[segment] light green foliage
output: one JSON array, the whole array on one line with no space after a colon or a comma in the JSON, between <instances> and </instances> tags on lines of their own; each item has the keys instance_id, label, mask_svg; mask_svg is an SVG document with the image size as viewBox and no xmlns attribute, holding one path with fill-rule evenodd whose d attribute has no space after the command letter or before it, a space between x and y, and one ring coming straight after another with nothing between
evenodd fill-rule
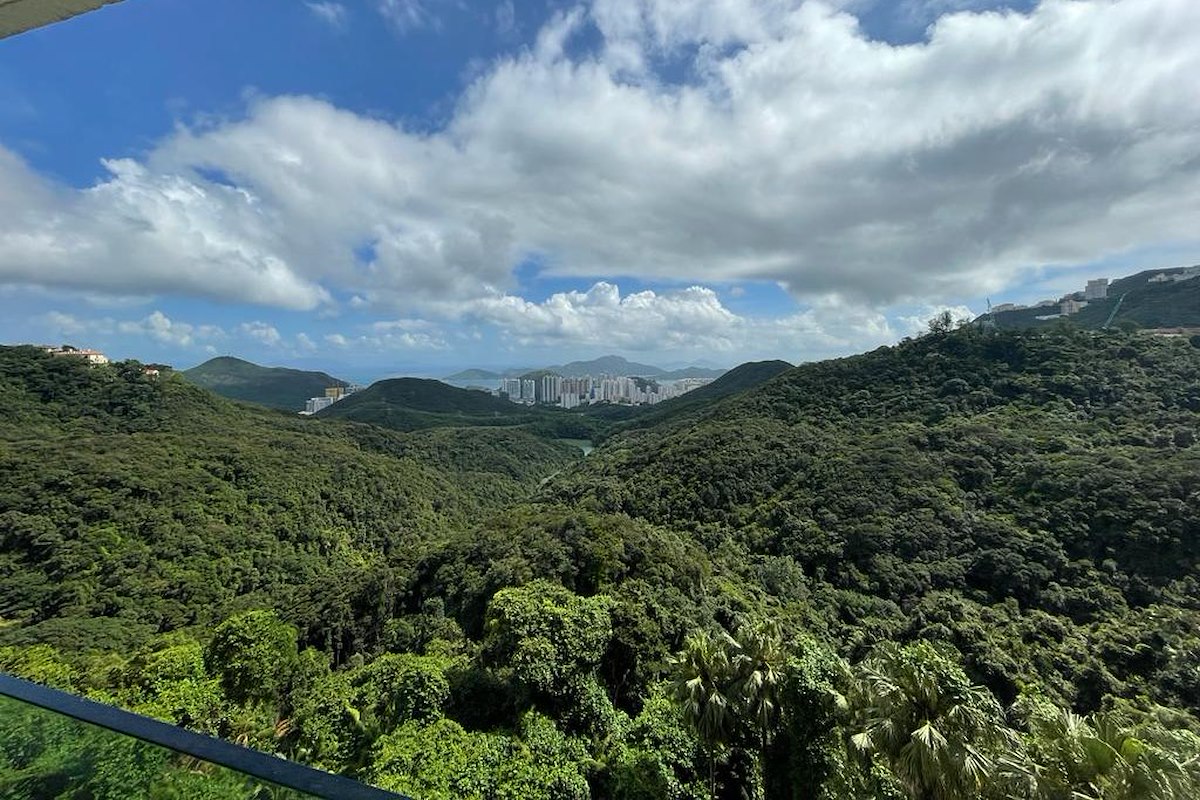
<instances>
[{"instance_id":1,"label":"light green foliage","mask_svg":"<svg viewBox=\"0 0 1200 800\"><path fill-rule=\"evenodd\" d=\"M996 755L1017 748L1017 740L1007 725L1003 710L988 690L972 685L953 656L923 641L902 648L890 643L881 646L857 668L849 699L851 714L849 726L851 745L869 758L879 759L888 766L914 800L955 800L986 795L997 780Z\"/></svg>"},{"instance_id":2,"label":"light green foliage","mask_svg":"<svg viewBox=\"0 0 1200 800\"><path fill-rule=\"evenodd\" d=\"M453 721L444 719L428 725L410 721L379 741L370 778L377 785L427 800L538 800L583 800L589 796L588 786L577 766L581 753L544 717L533 716L525 721L522 738L515 739L488 733L469 732Z\"/></svg>"},{"instance_id":3,"label":"light green foliage","mask_svg":"<svg viewBox=\"0 0 1200 800\"><path fill-rule=\"evenodd\" d=\"M120 687L115 694L123 704L142 714L178 724L209 734L219 734L225 723L225 702L220 681L210 676L205 669L203 648L193 640L155 650L144 651L134 656L120 671Z\"/></svg>"},{"instance_id":4,"label":"light green foliage","mask_svg":"<svg viewBox=\"0 0 1200 800\"><path fill-rule=\"evenodd\" d=\"M70 690L78 678L76 670L64 660L56 649L48 645L37 645L25 648L11 647L0 647L0 670L33 681L64 690Z\"/></svg>"},{"instance_id":5,"label":"light green foliage","mask_svg":"<svg viewBox=\"0 0 1200 800\"><path fill-rule=\"evenodd\" d=\"M1019 706L1029 730L1026 740L1028 753L1024 760L1014 759L1010 769L1013 793L1039 800L1168 800L1196 796L1200 791L1200 737L1188 731L1165 727L1157 720L1148 717L1137 723L1121 712L1103 712L1082 716L1035 698L1023 698Z\"/></svg>"},{"instance_id":6,"label":"light green foliage","mask_svg":"<svg viewBox=\"0 0 1200 800\"><path fill-rule=\"evenodd\" d=\"M364 724L383 732L390 731L399 725L409 721L428 723L440 719L451 690L445 674L453 662L445 658L407 654L384 654L353 673L351 677L357 707L365 712Z\"/></svg>"},{"instance_id":7,"label":"light green foliage","mask_svg":"<svg viewBox=\"0 0 1200 800\"><path fill-rule=\"evenodd\" d=\"M296 646L297 633L295 628L281 621L272 611L251 611L230 618L217 627L204 653L204 662L210 672L218 677L227 696L237 704L258 701L271 703L278 702L292 678L298 664Z\"/></svg>"},{"instance_id":8,"label":"light green foliage","mask_svg":"<svg viewBox=\"0 0 1200 800\"><path fill-rule=\"evenodd\" d=\"M497 592L488 607L484 645L488 660L500 670L511 675L516 685L536 696L562 700L573 695L582 680L596 669L612 634L608 598L601 596L586 598L577 596L562 587L543 581L535 581L523 586Z\"/></svg>"}]
</instances>

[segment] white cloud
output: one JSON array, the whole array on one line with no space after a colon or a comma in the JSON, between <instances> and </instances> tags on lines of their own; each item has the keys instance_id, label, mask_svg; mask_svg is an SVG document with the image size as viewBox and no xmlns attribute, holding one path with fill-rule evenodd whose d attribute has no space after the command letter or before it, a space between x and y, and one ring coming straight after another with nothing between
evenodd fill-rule
<instances>
[{"instance_id":1,"label":"white cloud","mask_svg":"<svg viewBox=\"0 0 1200 800\"><path fill-rule=\"evenodd\" d=\"M866 38L853 17L826 3L785 0L596 0L584 10L555 17L530 49L498 62L470 86L444 130L423 134L300 96L255 100L244 119L178 130L141 161L108 161L109 177L84 192L54 185L0 149L0 282L41 284L127 294L182 293L292 308L317 308L339 295L412 314L466 306L517 331L516 317L553 336L621 312L604 291L569 293L554 306L514 297L514 264L533 254L556 275L713 283L775 280L818 310L918 305L997 291L1039 267L1092 262L1156 244L1189 242L1200 252L1193 210L1200 193L1200 110L1191 88L1200 69L1200 4L1189 0L1045 0L1032 13L959 13L939 18L923 43L899 47ZM426 5L389 0L378 7L401 31L435 23ZM602 33L596 56L572 55L571 38L589 24ZM688 67L689 83L671 83L653 73L665 54ZM668 294L645 300L659 316L671 315ZM353 256L367 244L374 255L364 264ZM686 301L688 313L704 309L699 297Z\"/></svg>"},{"instance_id":2,"label":"white cloud","mask_svg":"<svg viewBox=\"0 0 1200 800\"><path fill-rule=\"evenodd\" d=\"M129 159L104 161L109 177L85 191L64 190L34 174L12 154L0 147L0 282L83 289L122 295L172 292L296 308L313 308L330 297L318 283L300 276L281 257L281 222L248 190L198 180L179 174L152 170Z\"/></svg>"},{"instance_id":3,"label":"white cloud","mask_svg":"<svg viewBox=\"0 0 1200 800\"><path fill-rule=\"evenodd\" d=\"M337 347L343 348L349 346L350 344L349 340L343 334L337 333L329 334L324 337L324 340Z\"/></svg>"},{"instance_id":4,"label":"white cloud","mask_svg":"<svg viewBox=\"0 0 1200 800\"><path fill-rule=\"evenodd\" d=\"M780 318L760 318L738 315L724 307L715 291L699 285L672 292L644 291L622 295L618 286L600 281L585 292L560 292L537 304L508 294L474 300L459 307L457 313L470 320L498 327L505 337L522 345L604 348L628 351L668 351L698 354L721 352L731 358L766 357L783 352L794 358L868 348L894 340L908 330L894 328L883 314L831 298L803 312Z\"/></svg>"},{"instance_id":5,"label":"white cloud","mask_svg":"<svg viewBox=\"0 0 1200 800\"><path fill-rule=\"evenodd\" d=\"M282 343L283 338L277 329L268 323L261 321L254 321L240 324L239 328L240 332L269 347L278 347Z\"/></svg>"},{"instance_id":6,"label":"white cloud","mask_svg":"<svg viewBox=\"0 0 1200 800\"><path fill-rule=\"evenodd\" d=\"M97 318L85 318L59 311L50 311L38 321L55 334L70 336L91 336L110 337L115 334L131 335L150 338L160 343L182 347L190 347L205 341L219 340L225 337L225 333L219 326L204 324L194 324L172 319L161 311L155 310L144 318L133 320L115 320L109 317Z\"/></svg>"},{"instance_id":7,"label":"white cloud","mask_svg":"<svg viewBox=\"0 0 1200 800\"><path fill-rule=\"evenodd\" d=\"M218 326L208 325L195 325L173 320L160 311L156 310L143 319L135 321L123 321L117 324L117 331L126 334L144 335L164 344L187 347L199 340L222 338L225 334Z\"/></svg>"},{"instance_id":8,"label":"white cloud","mask_svg":"<svg viewBox=\"0 0 1200 800\"><path fill-rule=\"evenodd\" d=\"M416 30L429 27L436 28L440 25L438 17L429 10L427 3L423 0L378 0L377 9L384 18L399 34L404 35Z\"/></svg>"},{"instance_id":9,"label":"white cloud","mask_svg":"<svg viewBox=\"0 0 1200 800\"><path fill-rule=\"evenodd\" d=\"M316 344L305 332L301 332L296 335L297 348L304 352L314 352L317 348Z\"/></svg>"},{"instance_id":10,"label":"white cloud","mask_svg":"<svg viewBox=\"0 0 1200 800\"><path fill-rule=\"evenodd\" d=\"M87 332L89 328L88 322L73 315L57 311L50 311L44 317L42 321L55 333L69 336Z\"/></svg>"},{"instance_id":11,"label":"white cloud","mask_svg":"<svg viewBox=\"0 0 1200 800\"><path fill-rule=\"evenodd\" d=\"M347 19L347 8L339 2L320 1L322 2L306 2L306 5L315 16L335 30L344 30Z\"/></svg>"},{"instance_id":12,"label":"white cloud","mask_svg":"<svg viewBox=\"0 0 1200 800\"><path fill-rule=\"evenodd\" d=\"M713 290L696 286L672 293L638 292L621 297L618 286L600 281L585 292L575 291L555 294L538 304L510 295L501 295L475 300L463 307L465 313L498 326L510 336L523 343L554 341L588 345L605 343L623 349L646 349L653 346L669 347L683 345L729 349L732 343L729 337L738 319L722 305Z\"/></svg>"}]
</instances>

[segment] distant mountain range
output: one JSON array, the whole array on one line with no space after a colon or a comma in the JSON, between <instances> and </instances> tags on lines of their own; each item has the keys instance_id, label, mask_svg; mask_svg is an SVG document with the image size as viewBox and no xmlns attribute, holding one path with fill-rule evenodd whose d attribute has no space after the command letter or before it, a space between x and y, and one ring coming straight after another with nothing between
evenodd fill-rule
<instances>
[{"instance_id":1,"label":"distant mountain range","mask_svg":"<svg viewBox=\"0 0 1200 800\"><path fill-rule=\"evenodd\" d=\"M324 395L326 387L347 386L347 382L333 377L323 372L309 371L278 367L265 367L237 358L225 356L212 359L181 373L188 381L225 397L289 411L302 411L308 398Z\"/></svg>"},{"instance_id":2,"label":"distant mountain range","mask_svg":"<svg viewBox=\"0 0 1200 800\"><path fill-rule=\"evenodd\" d=\"M457 384L463 384L475 381L495 381L503 378L536 377L547 374L556 374L565 377L580 377L588 375L617 375L646 377L662 380L677 380L687 378L716 378L725 373L725 369L691 366L671 370L630 361L621 356L609 355L590 360L570 362L562 365L555 365L539 368L521 368L498 371L479 369L467 369L447 376L444 380Z\"/></svg>"},{"instance_id":3,"label":"distant mountain range","mask_svg":"<svg viewBox=\"0 0 1200 800\"><path fill-rule=\"evenodd\" d=\"M1151 281L1158 275L1181 275L1187 268L1170 268L1143 271L1111 282L1105 300L1091 300L1086 307L1067 317L1037 319L1057 313L1057 305L998 312L993 315L997 328L1020 329L1050 326L1063 319L1086 329L1100 329L1112 318L1111 326L1129 326L1145 329L1180 327L1200 327L1200 276L1178 281Z\"/></svg>"}]
</instances>

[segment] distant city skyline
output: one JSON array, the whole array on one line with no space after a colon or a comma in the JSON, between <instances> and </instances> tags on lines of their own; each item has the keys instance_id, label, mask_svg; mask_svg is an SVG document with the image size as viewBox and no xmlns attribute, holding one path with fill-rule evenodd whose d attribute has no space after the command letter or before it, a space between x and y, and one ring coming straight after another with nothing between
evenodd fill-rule
<instances>
[{"instance_id":1,"label":"distant city skyline","mask_svg":"<svg viewBox=\"0 0 1200 800\"><path fill-rule=\"evenodd\" d=\"M185 368L226 353L260 363L337 371L356 381L403 373L437 377L464 367L559 363L611 353L663 365L705 360L725 367L774 357L797 362L864 351L918 332L939 311L974 317L992 303L1028 304L1073 290L1088 279L1200 263L1193 209L1200 198L1200 109L1188 93L1200 68L1200 5L1190 0L905 0L680 3L669 0L506 1L498 3L210 2L204 4L125 2L0 42L0 341L65 342Z\"/></svg>"}]
</instances>

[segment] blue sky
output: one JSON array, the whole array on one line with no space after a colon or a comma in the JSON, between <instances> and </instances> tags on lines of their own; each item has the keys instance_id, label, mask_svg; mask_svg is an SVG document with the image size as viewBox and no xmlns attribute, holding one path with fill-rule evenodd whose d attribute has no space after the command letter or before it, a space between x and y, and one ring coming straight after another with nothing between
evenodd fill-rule
<instances>
[{"instance_id":1,"label":"blue sky","mask_svg":"<svg viewBox=\"0 0 1200 800\"><path fill-rule=\"evenodd\" d=\"M1192 211L1200 194L1200 106L1193 92L1200 13L1190 0L1099 0L999 3L970 0L723 0L470 3L453 0L386 0L359 2L128 0L0 43L0 342L67 342L102 347L112 355L189 366L218 353L269 363L319 367L358 380L399 373L443 374L459 367L548 363L615 352L643 361L736 363L751 358L813 359L863 350L907 336L941 307L976 313L987 303L1054 297L1092 277L1200 261Z\"/></svg>"}]
</instances>

